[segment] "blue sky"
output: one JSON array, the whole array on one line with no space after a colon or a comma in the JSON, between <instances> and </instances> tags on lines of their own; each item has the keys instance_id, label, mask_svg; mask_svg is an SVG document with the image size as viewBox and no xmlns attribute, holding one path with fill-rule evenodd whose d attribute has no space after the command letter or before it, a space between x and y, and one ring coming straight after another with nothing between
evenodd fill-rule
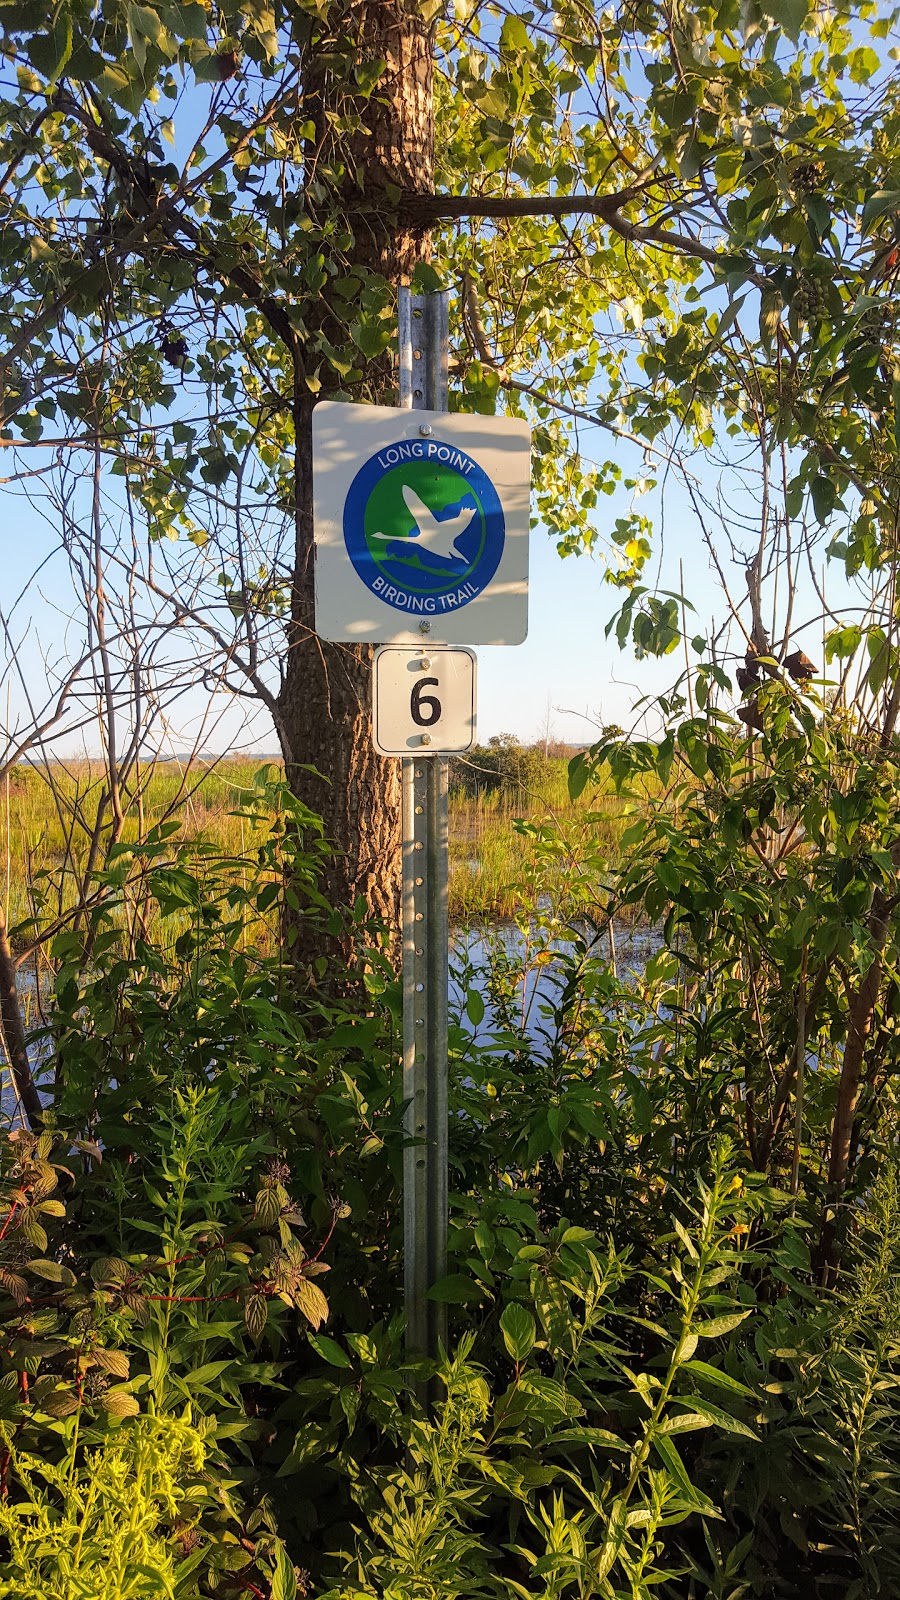
<instances>
[{"instance_id":1,"label":"blue sky","mask_svg":"<svg viewBox=\"0 0 900 1600\"><path fill-rule=\"evenodd\" d=\"M479 650L478 732L481 740L506 731L526 741L548 736L574 742L589 741L603 722L630 724L632 706L639 697L668 688L684 663L680 652L663 660L638 662L604 635L605 625L624 596L606 582L603 554L559 557L553 540L539 529L531 539L528 639L516 647L484 647ZM38 686L47 681L44 654L63 658L67 652L66 614L76 609L68 566L55 550L57 536L19 490L3 489L4 600L7 605L44 557L50 555L28 604L17 613L24 665L38 703L45 698ZM205 749L219 752L227 748L272 752L278 747L268 714L222 695L214 698L199 684L181 697L163 742L164 753L186 753L198 739ZM690 506L677 487L667 492L664 586L677 587L679 559L685 562L685 589L696 608L698 632L709 615L721 610L715 581ZM595 517L601 537L632 500L629 492L622 489L599 506ZM59 754L97 753L100 743L90 729L74 731L57 745ZM652 492L641 505L659 522L659 495ZM27 714L21 691L11 686L11 707ZM81 634L77 621L70 630L73 644Z\"/></svg>"}]
</instances>

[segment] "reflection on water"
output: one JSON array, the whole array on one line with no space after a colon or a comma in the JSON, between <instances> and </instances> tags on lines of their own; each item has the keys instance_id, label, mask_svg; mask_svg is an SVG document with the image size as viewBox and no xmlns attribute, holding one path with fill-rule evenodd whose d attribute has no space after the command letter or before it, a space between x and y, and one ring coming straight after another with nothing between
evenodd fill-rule
<instances>
[{"instance_id":1,"label":"reflection on water","mask_svg":"<svg viewBox=\"0 0 900 1600\"><path fill-rule=\"evenodd\" d=\"M27 1126L27 1120L21 1107L7 1063L2 1038L0 1034L0 1123L8 1127ZM17 987L26 1030L34 1029L38 1022L35 1002L36 994L33 974L20 968L16 976ZM29 1058L33 1072L37 1071L43 1058L47 1053L47 1045L32 1041L29 1046ZM39 1090L43 1103L48 1104L50 1097L49 1090Z\"/></svg>"}]
</instances>

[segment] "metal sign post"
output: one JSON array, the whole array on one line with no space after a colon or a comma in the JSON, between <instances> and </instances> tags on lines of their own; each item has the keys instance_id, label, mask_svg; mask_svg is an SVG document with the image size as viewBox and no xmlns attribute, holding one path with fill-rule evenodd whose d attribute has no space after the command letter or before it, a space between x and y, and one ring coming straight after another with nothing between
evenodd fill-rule
<instances>
[{"instance_id":1,"label":"metal sign post","mask_svg":"<svg viewBox=\"0 0 900 1600\"><path fill-rule=\"evenodd\" d=\"M471 748L475 732L475 661L469 645L518 645L527 634L530 430L524 419L448 412L448 294L418 295L399 289L400 408L325 400L313 412L313 463L316 632L325 639L378 643L373 672L373 741L380 754L402 758L403 1087L409 1143L404 1153L404 1223L407 1344L410 1354L434 1357L446 1331L446 1308L428 1299L428 1291L445 1274L447 1234L448 754Z\"/></svg>"},{"instance_id":2,"label":"metal sign post","mask_svg":"<svg viewBox=\"0 0 900 1600\"><path fill-rule=\"evenodd\" d=\"M403 1196L407 1346L412 1355L436 1357L439 1341L446 1343L447 1307L427 1298L429 1288L446 1274L448 1210L448 1159L447 1032L449 945L448 900L448 761L445 757L426 755L402 758L402 873L403 1081L407 1132L412 1141L404 1151L404 1192ZM438 411L448 409L449 294L416 295L402 287L399 292L400 405L406 409ZM419 624L424 646L432 625L425 619Z\"/></svg>"}]
</instances>

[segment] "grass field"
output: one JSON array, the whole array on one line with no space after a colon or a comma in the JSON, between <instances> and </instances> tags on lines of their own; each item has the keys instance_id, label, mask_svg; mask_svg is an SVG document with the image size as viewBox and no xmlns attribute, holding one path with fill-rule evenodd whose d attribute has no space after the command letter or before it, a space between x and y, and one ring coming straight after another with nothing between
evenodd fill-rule
<instances>
[{"instance_id":1,"label":"grass field","mask_svg":"<svg viewBox=\"0 0 900 1600\"><path fill-rule=\"evenodd\" d=\"M515 830L516 819L557 827L566 843L549 866L550 878L556 872L561 886L589 832L591 843L614 853L623 807L614 796L592 791L573 804L568 797L565 760L543 761L540 776L526 788L506 787L474 798L452 792L450 803L451 916L455 922L504 917L527 897L537 854L542 855L546 879L548 850ZM11 929L33 916L42 897L41 920L51 920L75 904L88 863L106 773L101 763L78 762L46 769L22 766L12 772L0 792L0 888ZM173 762L140 769L138 790L127 804L123 840L132 841L153 824L175 820L181 824L177 837L205 839L230 856L244 856L253 848L252 824L235 814L251 790L260 761L226 758L212 765L183 768Z\"/></svg>"},{"instance_id":2,"label":"grass field","mask_svg":"<svg viewBox=\"0 0 900 1600\"><path fill-rule=\"evenodd\" d=\"M615 857L617 840L623 828L623 803L613 794L588 791L575 802L570 801L566 781L566 762L547 762L547 770L528 790L500 791L474 798L450 794L450 917L456 922L511 916L520 905L532 903L536 881L564 895L567 881L582 863L599 854ZM516 826L517 822L529 824L535 830L546 830L545 837L535 837Z\"/></svg>"}]
</instances>

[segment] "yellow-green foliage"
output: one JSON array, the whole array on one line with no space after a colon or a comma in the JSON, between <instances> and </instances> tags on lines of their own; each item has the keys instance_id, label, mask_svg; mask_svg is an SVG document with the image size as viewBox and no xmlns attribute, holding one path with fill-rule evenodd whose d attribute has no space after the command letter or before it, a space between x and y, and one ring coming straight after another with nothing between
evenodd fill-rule
<instances>
[{"instance_id":1,"label":"yellow-green foliage","mask_svg":"<svg viewBox=\"0 0 900 1600\"><path fill-rule=\"evenodd\" d=\"M58 1463L16 1450L6 1429L1 1430L11 1455L13 1483L10 1501L0 1503L0 1532L10 1554L0 1565L0 1596L13 1600L163 1600L176 1594L176 1575L195 1516L196 1500L207 1493L197 1481L204 1462L204 1444L195 1422L143 1416L126 1422L96 1446L80 1452L74 1430L66 1456ZM177 1523L182 1542L172 1550L172 1531ZM181 1570L178 1593L187 1596L183 1583Z\"/></svg>"},{"instance_id":2,"label":"yellow-green foliage","mask_svg":"<svg viewBox=\"0 0 900 1600\"><path fill-rule=\"evenodd\" d=\"M0 794L0 900L7 905L7 919L12 930L39 911L42 927L77 904L90 854L92 837L106 788L106 771L102 763L85 761L42 767L17 766ZM229 758L217 763L141 765L123 791L123 842L135 841L152 827L174 821L180 824L176 839L205 839L226 855L250 857L259 840L248 820L234 815L254 791L254 780L264 762ZM106 806L101 818L108 836L110 812ZM94 866L104 866L102 847L94 856Z\"/></svg>"}]
</instances>

